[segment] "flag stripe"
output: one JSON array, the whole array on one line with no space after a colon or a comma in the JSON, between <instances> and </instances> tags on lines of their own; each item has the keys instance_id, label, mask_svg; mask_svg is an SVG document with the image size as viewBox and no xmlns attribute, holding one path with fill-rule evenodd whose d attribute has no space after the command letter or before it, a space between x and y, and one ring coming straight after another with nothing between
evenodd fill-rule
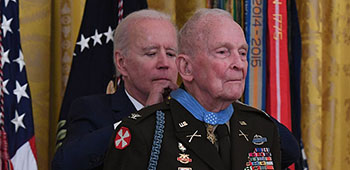
<instances>
[{"instance_id":1,"label":"flag stripe","mask_svg":"<svg viewBox=\"0 0 350 170\"><path fill-rule=\"evenodd\" d=\"M35 158L36 160L37 158L37 152L35 144L35 137L33 136L29 141L30 147Z\"/></svg>"},{"instance_id":2,"label":"flag stripe","mask_svg":"<svg viewBox=\"0 0 350 170\"><path fill-rule=\"evenodd\" d=\"M11 160L13 164L14 170L32 170L37 169L37 165L32 163L35 162L36 162L36 158L35 158L30 145L29 141L28 141L19 148L16 153Z\"/></svg>"}]
</instances>

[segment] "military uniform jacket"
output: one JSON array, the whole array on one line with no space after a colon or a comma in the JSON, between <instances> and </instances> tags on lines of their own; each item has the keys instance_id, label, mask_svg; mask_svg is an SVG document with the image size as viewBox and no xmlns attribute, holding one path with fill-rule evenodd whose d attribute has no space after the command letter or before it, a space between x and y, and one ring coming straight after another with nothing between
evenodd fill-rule
<instances>
[{"instance_id":1,"label":"military uniform jacket","mask_svg":"<svg viewBox=\"0 0 350 170\"><path fill-rule=\"evenodd\" d=\"M117 128L112 138L110 146L105 159L104 170L145 170L148 166L154 136L156 117L155 111L162 110L165 114L165 122L164 135L161 146L157 169L162 170L183 170L187 169L198 170L225 170L224 166L215 146L206 138L206 127L204 123L198 120L181 105L176 100L172 99L170 101L144 108L134 115L138 116L126 118ZM230 120L230 130L232 170L242 170L246 168L249 163L249 153L253 154L256 148L269 148L271 153L274 169L281 170L281 164L280 145L278 131L276 126L267 114L254 108L245 105L239 102L233 102L234 113ZM267 141L257 144L253 143L254 138L262 137ZM179 142L185 147L185 152L179 148ZM190 142L190 137L195 135ZM244 132L244 135L239 132Z\"/></svg>"}]
</instances>

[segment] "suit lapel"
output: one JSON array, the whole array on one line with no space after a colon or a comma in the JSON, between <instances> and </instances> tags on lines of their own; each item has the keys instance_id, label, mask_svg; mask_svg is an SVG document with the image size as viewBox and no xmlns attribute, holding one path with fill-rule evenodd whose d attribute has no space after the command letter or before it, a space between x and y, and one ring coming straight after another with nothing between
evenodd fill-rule
<instances>
[{"instance_id":1,"label":"suit lapel","mask_svg":"<svg viewBox=\"0 0 350 170\"><path fill-rule=\"evenodd\" d=\"M207 163L212 169L219 170L223 170L225 169L223 165L222 161L214 145L210 143L206 136L206 129L204 123L198 120L181 105L176 101L173 98L170 102L171 115L172 115L175 127L176 133L177 138L184 144L184 146L193 151L202 161ZM188 125L180 127L181 123L186 124ZM190 142L191 136L193 136L191 141Z\"/></svg>"},{"instance_id":2,"label":"suit lapel","mask_svg":"<svg viewBox=\"0 0 350 170\"><path fill-rule=\"evenodd\" d=\"M118 87L116 92L112 95L112 102L111 100L112 109L114 112L113 116L116 122L128 116L133 112L136 112L136 110L134 106L128 97L125 92L124 83L122 82L120 82L120 86Z\"/></svg>"}]
</instances>

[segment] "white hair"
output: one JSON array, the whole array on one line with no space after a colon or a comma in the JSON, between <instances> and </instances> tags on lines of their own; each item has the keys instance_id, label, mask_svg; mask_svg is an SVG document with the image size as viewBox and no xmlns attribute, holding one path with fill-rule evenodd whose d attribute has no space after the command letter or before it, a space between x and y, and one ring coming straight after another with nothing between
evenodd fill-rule
<instances>
[{"instance_id":1,"label":"white hair","mask_svg":"<svg viewBox=\"0 0 350 170\"><path fill-rule=\"evenodd\" d=\"M162 20L169 21L174 27L176 31L176 28L172 21L170 16L164 13L155 10L149 9L143 9L145 10L140 10L132 13L130 14L119 23L114 33L114 53L112 54L115 54L116 50L120 50L122 55L127 56L129 43L130 32L130 28L133 27L137 27L137 25L134 25L137 21L145 19ZM120 75L117 69L116 68L116 73L118 77ZM115 58L113 55L113 60L116 67L116 63Z\"/></svg>"},{"instance_id":2,"label":"white hair","mask_svg":"<svg viewBox=\"0 0 350 170\"><path fill-rule=\"evenodd\" d=\"M209 33L209 29L208 28L212 25L214 20L218 20L223 17L228 18L233 20L233 18L230 13L224 10L218 9L208 9L204 8L196 11L192 17L186 22L179 32L178 41L179 50L179 54L185 54L190 56L194 56L194 55L199 49L203 49L201 45L202 45L207 42L206 40Z\"/></svg>"}]
</instances>

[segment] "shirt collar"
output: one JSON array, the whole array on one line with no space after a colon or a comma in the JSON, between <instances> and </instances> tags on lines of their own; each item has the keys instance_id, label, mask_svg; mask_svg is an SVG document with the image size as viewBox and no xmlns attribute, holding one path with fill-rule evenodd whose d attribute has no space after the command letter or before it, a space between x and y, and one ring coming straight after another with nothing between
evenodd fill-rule
<instances>
[{"instance_id":1,"label":"shirt collar","mask_svg":"<svg viewBox=\"0 0 350 170\"><path fill-rule=\"evenodd\" d=\"M137 111L141 110L144 106L129 94L125 88L125 92L128 97L136 109Z\"/></svg>"}]
</instances>

